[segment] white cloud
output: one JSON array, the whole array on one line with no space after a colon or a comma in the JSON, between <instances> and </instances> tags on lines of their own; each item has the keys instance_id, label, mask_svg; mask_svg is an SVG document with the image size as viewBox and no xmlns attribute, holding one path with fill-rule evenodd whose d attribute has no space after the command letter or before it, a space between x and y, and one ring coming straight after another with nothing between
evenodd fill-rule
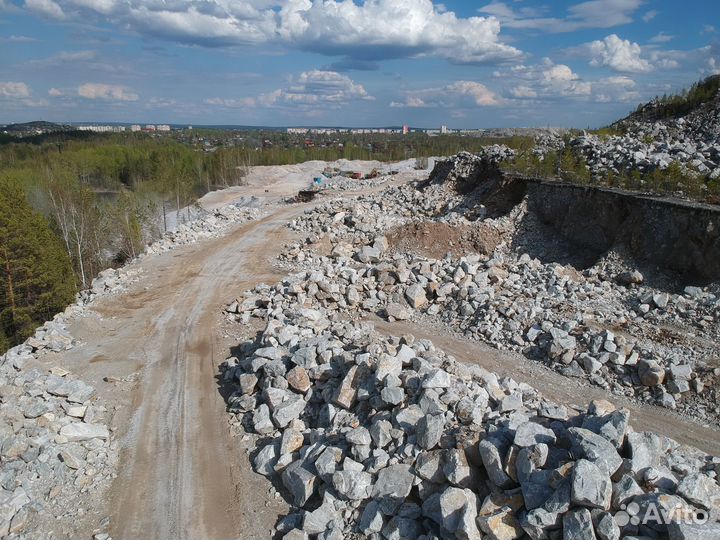
<instances>
[{"instance_id":1,"label":"white cloud","mask_svg":"<svg viewBox=\"0 0 720 540\"><path fill-rule=\"evenodd\" d=\"M60 0L26 0L26 7L46 13L55 12L56 17L65 16L87 20L89 15L119 26L172 41L209 46L223 46L249 44L277 45L369 62L392 58L426 56L441 57L455 63L478 63L504 61L522 56L521 50L502 42L499 36L501 25L495 17L461 17L430 0L366 0L359 4L351 0L246 0L242 2L223 0Z\"/></svg>"},{"instance_id":2,"label":"white cloud","mask_svg":"<svg viewBox=\"0 0 720 540\"><path fill-rule=\"evenodd\" d=\"M0 41L5 41L11 43L28 43L37 41L35 38L27 36L21 35L11 35L4 38L0 37ZM2 5L0 1L0 7Z\"/></svg>"},{"instance_id":3,"label":"white cloud","mask_svg":"<svg viewBox=\"0 0 720 540\"><path fill-rule=\"evenodd\" d=\"M592 93L592 83L583 80L568 66L564 64L556 64L548 58L544 58L539 64L529 66L525 65L514 66L504 71L494 72L496 77L510 81L512 85L507 90L507 94L511 97L518 99L572 97L586 97Z\"/></svg>"},{"instance_id":4,"label":"white cloud","mask_svg":"<svg viewBox=\"0 0 720 540\"><path fill-rule=\"evenodd\" d=\"M278 33L283 41L316 52L368 59L376 59L425 55L440 56L458 63L479 63L516 58L521 55L520 51L499 41L500 23L493 17L481 17L459 18L451 11L440 12L430 0L368 0L359 6L350 0L337 1L333 0L291 0L281 9Z\"/></svg>"},{"instance_id":5,"label":"white cloud","mask_svg":"<svg viewBox=\"0 0 720 540\"><path fill-rule=\"evenodd\" d=\"M604 103L617 102L635 102L641 100L641 94L635 90L636 86L636 82L628 76L614 76L599 79L593 82L593 91L596 101Z\"/></svg>"},{"instance_id":6,"label":"white cloud","mask_svg":"<svg viewBox=\"0 0 720 540\"><path fill-rule=\"evenodd\" d=\"M561 82L572 81L578 79L578 75L573 72L569 66L562 64L553 64L543 71L542 74L543 80L548 83L553 84L557 82Z\"/></svg>"},{"instance_id":7,"label":"white cloud","mask_svg":"<svg viewBox=\"0 0 720 540\"><path fill-rule=\"evenodd\" d=\"M526 85L519 85L512 88L508 91L512 97L520 99L535 98L538 96L537 92L530 87Z\"/></svg>"},{"instance_id":8,"label":"white cloud","mask_svg":"<svg viewBox=\"0 0 720 540\"><path fill-rule=\"evenodd\" d=\"M666 43L673 40L676 37L673 35L671 35L664 32L661 32L656 35L651 38L650 38L649 42L658 44L662 43Z\"/></svg>"},{"instance_id":9,"label":"white cloud","mask_svg":"<svg viewBox=\"0 0 720 540\"><path fill-rule=\"evenodd\" d=\"M57 88L50 88L48 91L48 95L52 97L59 97L64 95L63 91Z\"/></svg>"},{"instance_id":10,"label":"white cloud","mask_svg":"<svg viewBox=\"0 0 720 540\"><path fill-rule=\"evenodd\" d=\"M29 86L23 82L0 82L0 101L10 109L21 109L29 107L37 107L47 105L47 102L43 99L36 99L32 98L32 92Z\"/></svg>"},{"instance_id":11,"label":"white cloud","mask_svg":"<svg viewBox=\"0 0 720 540\"><path fill-rule=\"evenodd\" d=\"M411 108L434 107L452 108L457 107L480 107L501 105L501 99L493 92L481 83L461 80L442 87L423 89L406 92L403 100L390 102L390 106L396 108Z\"/></svg>"},{"instance_id":12,"label":"white cloud","mask_svg":"<svg viewBox=\"0 0 720 540\"><path fill-rule=\"evenodd\" d=\"M24 6L29 10L49 18L58 20L65 19L66 15L60 5L53 0L25 0Z\"/></svg>"},{"instance_id":13,"label":"white cloud","mask_svg":"<svg viewBox=\"0 0 720 540\"><path fill-rule=\"evenodd\" d=\"M648 60L641 57L642 53L641 47L636 43L621 39L615 33L606 37L602 40L597 40L588 44L588 48L591 58L590 65L597 67L608 67L613 70L619 72L642 73L652 71L653 67Z\"/></svg>"},{"instance_id":14,"label":"white cloud","mask_svg":"<svg viewBox=\"0 0 720 540\"><path fill-rule=\"evenodd\" d=\"M654 19L658 14L658 11L654 9L648 11L642 16L642 20L647 23Z\"/></svg>"},{"instance_id":15,"label":"white cloud","mask_svg":"<svg viewBox=\"0 0 720 540\"><path fill-rule=\"evenodd\" d=\"M302 73L285 88L276 90L254 97L248 97L236 99L210 98L203 100L206 104L228 108L273 107L294 106L307 109L319 107L328 108L336 108L354 101L375 100L373 96L369 95L364 86L354 81L345 75L333 71L313 70Z\"/></svg>"},{"instance_id":16,"label":"white cloud","mask_svg":"<svg viewBox=\"0 0 720 540\"><path fill-rule=\"evenodd\" d=\"M140 97L135 93L130 91L124 86L95 83L86 83L78 87L77 92L79 96L88 99L96 100L119 101L137 101Z\"/></svg>"},{"instance_id":17,"label":"white cloud","mask_svg":"<svg viewBox=\"0 0 720 540\"><path fill-rule=\"evenodd\" d=\"M550 33L573 32L581 29L596 28L608 28L633 22L632 14L642 5L643 0L590 0L572 5L568 8L566 17L545 17L536 9L521 8L516 10L504 2L494 2L479 9L479 12L495 16L505 27L520 29L532 29Z\"/></svg>"},{"instance_id":18,"label":"white cloud","mask_svg":"<svg viewBox=\"0 0 720 540\"><path fill-rule=\"evenodd\" d=\"M30 88L24 82L0 82L0 98L4 98L17 99L30 97Z\"/></svg>"},{"instance_id":19,"label":"white cloud","mask_svg":"<svg viewBox=\"0 0 720 540\"><path fill-rule=\"evenodd\" d=\"M228 108L243 108L252 107L256 105L256 100L252 98L230 99L217 98L208 98L203 101L209 105L218 106Z\"/></svg>"}]
</instances>

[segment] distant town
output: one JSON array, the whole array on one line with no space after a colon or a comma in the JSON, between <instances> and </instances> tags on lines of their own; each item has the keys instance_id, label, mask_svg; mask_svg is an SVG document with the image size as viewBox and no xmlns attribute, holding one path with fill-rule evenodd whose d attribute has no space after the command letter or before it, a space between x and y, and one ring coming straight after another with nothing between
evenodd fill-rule
<instances>
[{"instance_id":1,"label":"distant town","mask_svg":"<svg viewBox=\"0 0 720 540\"><path fill-rule=\"evenodd\" d=\"M57 124L49 122L38 121L19 124L11 124L0 126L1 133L19 136L41 135L47 133L68 130L88 131L98 133L106 133L143 132L148 133L193 130L193 125L147 124L119 124L83 123ZM398 127L374 127L370 128L332 127L289 127L285 128L254 126L219 126L203 125L201 129L241 130L243 131L260 130L284 131L289 134L302 135L362 134L402 134L419 133L429 135L460 134L475 134L487 131L483 129L452 129L445 125L435 128L417 128L406 125Z\"/></svg>"}]
</instances>

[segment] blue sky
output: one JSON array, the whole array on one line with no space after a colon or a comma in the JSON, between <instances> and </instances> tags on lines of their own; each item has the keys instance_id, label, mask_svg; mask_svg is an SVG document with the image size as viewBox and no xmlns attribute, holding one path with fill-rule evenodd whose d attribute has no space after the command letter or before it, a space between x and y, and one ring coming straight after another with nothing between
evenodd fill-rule
<instances>
[{"instance_id":1,"label":"blue sky","mask_svg":"<svg viewBox=\"0 0 720 540\"><path fill-rule=\"evenodd\" d=\"M597 127L607 124L653 96L680 89L698 79L720 71L720 3L713 1L591 0L582 2L509 0L502 2L407 0L121 0L0 0L0 123L38 119L54 121L103 121L205 124L378 126L406 124L431 128L444 124L457 128L521 126Z\"/></svg>"}]
</instances>

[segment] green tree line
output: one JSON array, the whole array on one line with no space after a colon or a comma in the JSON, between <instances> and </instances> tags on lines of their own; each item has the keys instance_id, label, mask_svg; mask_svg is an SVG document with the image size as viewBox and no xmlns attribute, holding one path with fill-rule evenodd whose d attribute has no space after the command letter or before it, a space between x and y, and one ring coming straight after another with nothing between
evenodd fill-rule
<instances>
[{"instance_id":1,"label":"green tree line","mask_svg":"<svg viewBox=\"0 0 720 540\"><path fill-rule=\"evenodd\" d=\"M70 303L77 290L88 286L97 273L111 265L121 263L139 254L148 240L162 233L162 213L180 210L211 189L239 184L247 170L246 157L237 149L224 149L208 154L171 140L132 135L81 137L50 137L37 143L14 142L0 146L0 321L0 351L21 341L37 326Z\"/></svg>"}]
</instances>

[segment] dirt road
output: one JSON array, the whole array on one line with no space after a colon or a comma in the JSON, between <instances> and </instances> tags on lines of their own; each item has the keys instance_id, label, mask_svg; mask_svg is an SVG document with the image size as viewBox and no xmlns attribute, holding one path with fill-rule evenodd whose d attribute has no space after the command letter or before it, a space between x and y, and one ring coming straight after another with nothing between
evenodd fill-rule
<instances>
[{"instance_id":1,"label":"dirt road","mask_svg":"<svg viewBox=\"0 0 720 540\"><path fill-rule=\"evenodd\" d=\"M121 443L119 473L108 502L113 539L158 539L247 538L250 531L266 538L278 512L267 517L268 526L263 529L253 508L257 502L250 484L252 473L228 430L224 401L217 384L218 365L229 355L229 346L219 334L223 307L232 291L241 291L263 281L271 282L281 278L272 271L272 262L281 248L289 217L302 211L302 207L285 207L265 219L242 226L226 237L183 248L144 261L144 278L126 294L98 301L92 310L101 316L76 320L70 330L84 342L64 364L92 381L105 396L123 405L111 422ZM137 384L116 384L103 381L126 378L137 370Z\"/></svg>"},{"instance_id":2,"label":"dirt road","mask_svg":"<svg viewBox=\"0 0 720 540\"><path fill-rule=\"evenodd\" d=\"M144 277L124 294L103 299L92 306L97 315L78 319L69 328L84 344L66 355L62 363L95 385L105 401L118 404L110 423L121 446L119 474L105 503L111 519L110 533L115 540L268 538L278 515L284 511L282 501L268 495L269 482L253 473L240 441L230 436L224 402L216 381L218 366L229 354L230 341L221 335L222 307L236 294L261 282L273 282L281 278L271 264L291 234L285 225L305 207L273 205L269 217L238 227L224 237L188 246L143 261ZM569 405L584 405L590 398L607 397L602 391L586 387L551 372L542 374L520 357L508 357L480 345L407 324L377 322L378 330L396 334L412 333L417 337L428 337L461 360L474 362L535 385L550 398ZM693 424L661 409L631 407L636 428L655 430L711 452L720 448L720 432ZM255 186L244 193L257 196L265 191ZM214 199L226 202L220 194Z\"/></svg>"}]
</instances>

